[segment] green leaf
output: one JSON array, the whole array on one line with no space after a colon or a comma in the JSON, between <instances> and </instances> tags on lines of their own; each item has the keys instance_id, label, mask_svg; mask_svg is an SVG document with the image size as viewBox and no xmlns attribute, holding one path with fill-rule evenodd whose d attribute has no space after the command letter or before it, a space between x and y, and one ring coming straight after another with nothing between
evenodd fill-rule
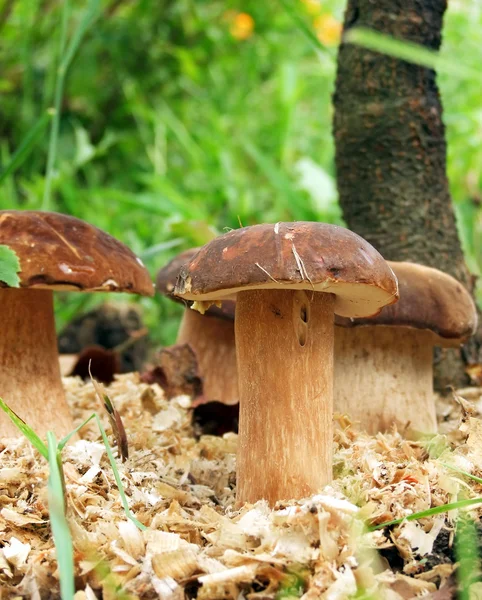
<instances>
[{"instance_id":1,"label":"green leaf","mask_svg":"<svg viewBox=\"0 0 482 600\"><path fill-rule=\"evenodd\" d=\"M19 287L20 280L17 274L21 269L19 260L17 254L12 249L5 245L0 245L0 280L10 287Z\"/></svg>"}]
</instances>

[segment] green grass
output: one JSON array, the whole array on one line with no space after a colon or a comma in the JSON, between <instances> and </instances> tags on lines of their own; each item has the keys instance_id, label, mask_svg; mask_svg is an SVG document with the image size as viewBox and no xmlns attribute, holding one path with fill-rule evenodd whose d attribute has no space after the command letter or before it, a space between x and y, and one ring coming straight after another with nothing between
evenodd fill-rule
<instances>
[{"instance_id":1,"label":"green grass","mask_svg":"<svg viewBox=\"0 0 482 600\"><path fill-rule=\"evenodd\" d=\"M458 596L459 600L469 600L475 596L471 594L471 585L480 580L481 572L481 561L479 536L475 522L468 517L463 516L458 519L454 544L455 548L455 554L458 565L456 574L459 589Z\"/></svg>"},{"instance_id":2,"label":"green grass","mask_svg":"<svg viewBox=\"0 0 482 600\"><path fill-rule=\"evenodd\" d=\"M0 208L51 209L73 214L107 230L143 256L152 274L180 250L203 243L228 227L289 219L315 219L338 223L342 222L334 190L334 151L331 133L332 108L331 102L336 66L336 45L320 45L314 27L315 17L303 2L239 0L199 2L166 0L158 2L116 0L55 3L41 0L17 0L0 25L2 34L0 88L2 96L2 121L0 125ZM440 57L424 56L439 67L449 145L449 177L469 266L478 273L482 264L482 124L478 67L482 59L482 9L477 1L451 2L445 21L443 50ZM154 339L161 343L172 343L182 308L159 298L141 300ZM98 294L84 300L64 293L56 298L59 328L77 311L87 309L106 297ZM234 12L248 12L254 20L253 34L245 40L236 39L229 30ZM319 13L342 19L344 0L323 1ZM358 39L358 43L380 43L380 39Z\"/></svg>"},{"instance_id":3,"label":"green grass","mask_svg":"<svg viewBox=\"0 0 482 600\"><path fill-rule=\"evenodd\" d=\"M48 505L51 528L55 546L60 580L61 596L63 600L72 600L75 594L74 573L74 556L72 539L66 515L65 488L60 452L53 432L47 433L49 470L48 491Z\"/></svg>"}]
</instances>

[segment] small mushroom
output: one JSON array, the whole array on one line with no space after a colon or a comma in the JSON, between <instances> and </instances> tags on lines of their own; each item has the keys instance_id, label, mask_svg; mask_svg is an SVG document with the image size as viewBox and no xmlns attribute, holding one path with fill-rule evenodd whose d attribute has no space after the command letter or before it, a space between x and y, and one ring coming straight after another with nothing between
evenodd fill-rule
<instances>
[{"instance_id":1,"label":"small mushroom","mask_svg":"<svg viewBox=\"0 0 482 600\"><path fill-rule=\"evenodd\" d=\"M433 387L433 346L458 346L476 331L477 319L476 307L468 291L454 278L435 269L408 262L388 262L399 281L400 300L396 305L385 307L378 316L367 319L349 319L337 317L335 331L335 363L334 404L335 412L345 413L371 434L387 430L394 424L403 429L407 428L407 435L416 436L419 432L428 433L436 432L437 427Z\"/></svg>"},{"instance_id":2,"label":"small mushroom","mask_svg":"<svg viewBox=\"0 0 482 600\"><path fill-rule=\"evenodd\" d=\"M215 302L236 298L235 328L240 402L240 414L237 465L237 498L239 502L253 502L263 498L274 504L277 500L303 497L317 492L332 479L332 413L334 313L351 317L372 315L397 299L397 285L395 276L378 252L362 238L344 228L320 223L299 222L256 225L232 231L208 243L181 269L174 293L203 310Z\"/></svg>"},{"instance_id":3,"label":"small mushroom","mask_svg":"<svg viewBox=\"0 0 482 600\"><path fill-rule=\"evenodd\" d=\"M178 344L189 344L195 353L199 369L199 375L202 379L203 385L203 398L205 402L212 401L218 401L228 405L236 404L239 400L236 361L236 353L234 337L234 305L233 301L228 301L219 306L212 305L204 315L190 308L188 303L183 315L176 342ZM156 282L156 287L159 292L173 300L178 302L182 300L172 294L181 266L191 260L199 249L195 247L180 254L159 271Z\"/></svg>"},{"instance_id":4,"label":"small mushroom","mask_svg":"<svg viewBox=\"0 0 482 600\"><path fill-rule=\"evenodd\" d=\"M30 211L0 210L0 244L5 244L15 251L20 261L20 288L10 288L0 281L0 303L2 318L2 334L0 338L0 397L42 437L50 430L63 437L73 429L72 419L64 393L60 374L53 306L53 291L102 292L127 292L153 296L154 290L149 274L138 258L123 244L97 228L76 218L56 213ZM0 415L0 437L19 436L18 431L3 411Z\"/></svg>"}]
</instances>

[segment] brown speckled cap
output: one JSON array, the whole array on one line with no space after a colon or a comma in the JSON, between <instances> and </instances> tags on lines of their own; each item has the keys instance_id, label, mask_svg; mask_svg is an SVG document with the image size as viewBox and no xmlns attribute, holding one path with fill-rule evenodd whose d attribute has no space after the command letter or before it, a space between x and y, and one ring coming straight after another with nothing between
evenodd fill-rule
<instances>
[{"instance_id":1,"label":"brown speckled cap","mask_svg":"<svg viewBox=\"0 0 482 600\"><path fill-rule=\"evenodd\" d=\"M346 327L382 325L404 327L431 331L434 335L434 344L444 346L456 346L475 333L477 325L477 314L474 302L469 292L454 278L436 269L409 262L388 262L398 279L400 298L397 304L384 308L380 314L370 319L346 319L337 317L335 321L336 325Z\"/></svg>"},{"instance_id":2,"label":"brown speckled cap","mask_svg":"<svg viewBox=\"0 0 482 600\"><path fill-rule=\"evenodd\" d=\"M396 277L381 255L367 242L359 236L344 228L329 224L309 222L296 222L257 225L234 230L215 239L202 247L188 263L181 268L174 293L184 299L192 301L213 301L234 298L239 291L258 289L304 289L335 294L335 314L352 317L376 315L383 306L397 301L398 293Z\"/></svg>"},{"instance_id":3,"label":"brown speckled cap","mask_svg":"<svg viewBox=\"0 0 482 600\"><path fill-rule=\"evenodd\" d=\"M182 301L181 299L173 295L173 292L180 269L187 263L191 261L194 256L198 252L199 248L194 248L183 251L179 254L163 267L159 271L156 278L156 291L177 301Z\"/></svg>"},{"instance_id":4,"label":"brown speckled cap","mask_svg":"<svg viewBox=\"0 0 482 600\"><path fill-rule=\"evenodd\" d=\"M183 304L188 307L192 306L192 301L185 300L173 294L175 286L181 267L190 262L199 250L199 248L194 248L182 252L174 258L162 268L158 272L156 280L156 290L170 299ZM235 308L235 302L231 300L223 301L222 306L211 305L205 314L228 320L234 320Z\"/></svg>"},{"instance_id":5,"label":"brown speckled cap","mask_svg":"<svg viewBox=\"0 0 482 600\"><path fill-rule=\"evenodd\" d=\"M148 272L141 261L125 245L101 230L77 218L53 212L2 210L0 214L0 243L9 246L18 256L21 268L20 276L20 287L27 288L93 292L98 291L128 292L149 296L154 295L154 288ZM5 284L0 282L0 286L5 287Z\"/></svg>"}]
</instances>

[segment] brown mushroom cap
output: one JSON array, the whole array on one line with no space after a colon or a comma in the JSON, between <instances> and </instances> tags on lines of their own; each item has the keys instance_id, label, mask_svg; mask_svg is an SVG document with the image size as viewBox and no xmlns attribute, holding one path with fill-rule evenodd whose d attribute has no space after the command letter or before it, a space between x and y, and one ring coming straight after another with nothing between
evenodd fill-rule
<instances>
[{"instance_id":1,"label":"brown mushroom cap","mask_svg":"<svg viewBox=\"0 0 482 600\"><path fill-rule=\"evenodd\" d=\"M337 317L335 321L336 325L344 327L353 327L367 325L378 325L406 327L434 332L434 345L456 346L475 333L477 325L477 311L471 295L462 284L452 277L436 269L409 262L388 262L398 279L399 284L400 300L394 305L385 307L380 314L373 318L346 319Z\"/></svg>"},{"instance_id":2,"label":"brown mushroom cap","mask_svg":"<svg viewBox=\"0 0 482 600\"><path fill-rule=\"evenodd\" d=\"M199 248L194 248L182 252L174 258L162 268L158 272L156 280L156 290L170 299L183 304L189 307L192 303L177 296L173 293L177 278L181 269L186 263L190 262L199 250ZM230 300L222 302L221 306L211 305L205 314L209 316L214 316L219 318L223 318L227 320L234 320L235 306L235 302Z\"/></svg>"},{"instance_id":3,"label":"brown mushroom cap","mask_svg":"<svg viewBox=\"0 0 482 600\"><path fill-rule=\"evenodd\" d=\"M182 302L182 299L173 295L173 292L180 269L193 258L200 248L193 248L184 251L177 255L172 260L159 270L156 279L156 290L160 293L178 302Z\"/></svg>"},{"instance_id":4,"label":"brown mushroom cap","mask_svg":"<svg viewBox=\"0 0 482 600\"><path fill-rule=\"evenodd\" d=\"M231 231L213 240L201 248L191 260L181 270L173 293L184 299L194 301L212 301L234 298L239 291L258 289L303 289L335 294L335 313L348 317L376 315L383 306L396 302L398 296L397 281L389 266L375 249L361 237L344 228L323 223L305 222L262 224Z\"/></svg>"},{"instance_id":5,"label":"brown mushroom cap","mask_svg":"<svg viewBox=\"0 0 482 600\"><path fill-rule=\"evenodd\" d=\"M135 256L129 248L105 232L83 221L71 216L51 212L4 210L0 212L0 243L8 246L18 255L21 267L20 278L20 288L57 289L69 291L110 291L134 293L149 296L154 295L154 288L148 272L139 258ZM0 287L8 287L4 283L0 282Z\"/></svg>"}]
</instances>

